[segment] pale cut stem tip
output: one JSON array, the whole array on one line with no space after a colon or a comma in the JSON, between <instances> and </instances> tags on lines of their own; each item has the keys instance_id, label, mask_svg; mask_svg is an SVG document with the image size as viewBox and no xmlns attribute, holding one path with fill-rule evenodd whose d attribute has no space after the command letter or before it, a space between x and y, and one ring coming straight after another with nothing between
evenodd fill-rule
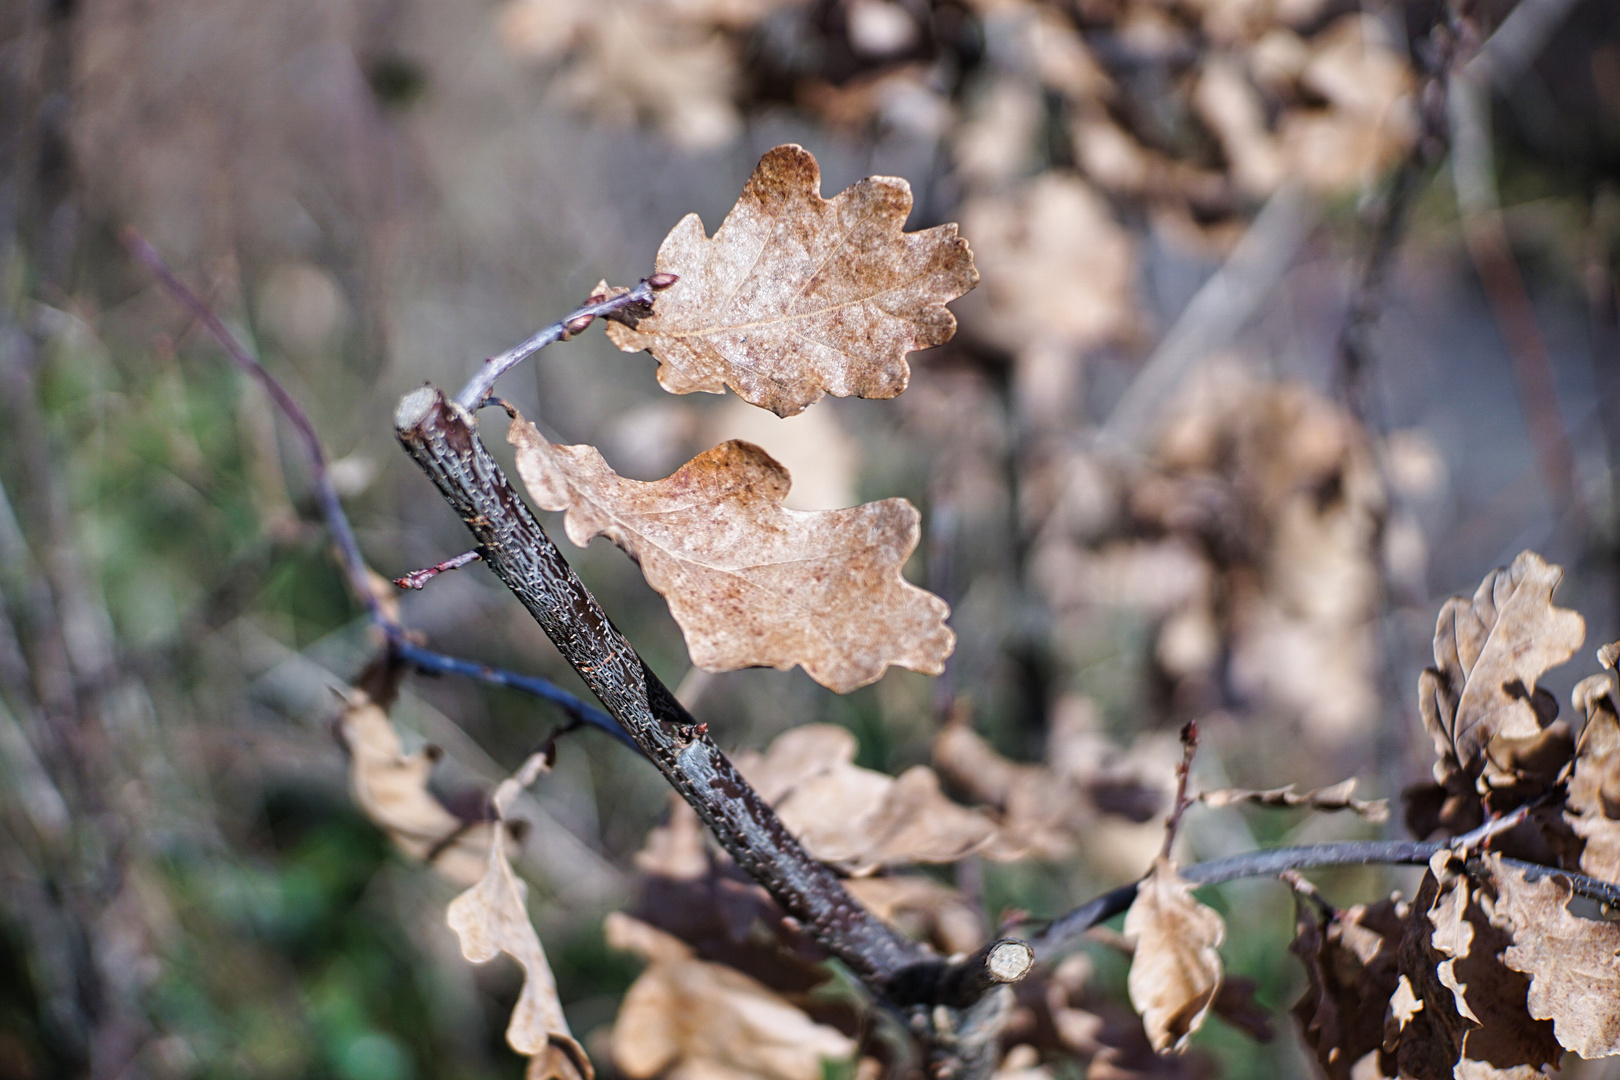
<instances>
[{"instance_id":1,"label":"pale cut stem tip","mask_svg":"<svg viewBox=\"0 0 1620 1080\"><path fill-rule=\"evenodd\" d=\"M439 390L431 385L425 385L405 395L397 405L394 420L397 431L404 432L413 429L425 418L442 396Z\"/></svg>"},{"instance_id":2,"label":"pale cut stem tip","mask_svg":"<svg viewBox=\"0 0 1620 1080\"><path fill-rule=\"evenodd\" d=\"M1014 939L1005 939L991 945L986 958L986 968L990 976L998 983L1014 983L1020 981L1028 974L1034 963L1034 950L1027 942Z\"/></svg>"}]
</instances>

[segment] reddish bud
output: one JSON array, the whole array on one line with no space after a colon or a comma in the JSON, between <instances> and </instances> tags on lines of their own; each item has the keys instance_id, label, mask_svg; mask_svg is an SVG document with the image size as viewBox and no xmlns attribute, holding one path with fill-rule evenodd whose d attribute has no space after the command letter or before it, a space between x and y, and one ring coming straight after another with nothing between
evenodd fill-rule
<instances>
[{"instance_id":1,"label":"reddish bud","mask_svg":"<svg viewBox=\"0 0 1620 1080\"><path fill-rule=\"evenodd\" d=\"M658 272L647 279L647 283L653 290L662 290L671 286L679 280L679 276L675 274L666 272Z\"/></svg>"}]
</instances>

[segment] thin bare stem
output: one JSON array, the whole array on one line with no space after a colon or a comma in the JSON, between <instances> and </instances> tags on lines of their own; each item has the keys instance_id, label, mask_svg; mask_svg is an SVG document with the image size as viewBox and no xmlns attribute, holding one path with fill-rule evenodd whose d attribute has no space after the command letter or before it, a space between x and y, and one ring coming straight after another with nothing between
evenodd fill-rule
<instances>
[{"instance_id":1,"label":"thin bare stem","mask_svg":"<svg viewBox=\"0 0 1620 1080\"><path fill-rule=\"evenodd\" d=\"M1175 800L1165 826L1165 836L1160 856L1168 860L1186 808L1195 800L1188 797L1188 786L1191 767L1198 748L1199 732L1196 720L1189 720L1182 728L1180 737L1183 748L1183 758L1177 767Z\"/></svg>"},{"instance_id":2,"label":"thin bare stem","mask_svg":"<svg viewBox=\"0 0 1620 1080\"><path fill-rule=\"evenodd\" d=\"M310 461L311 477L322 516L339 550L340 559L352 592L381 626L389 622L371 585L370 574L330 476L326 455L310 420L295 399L248 351L224 323L214 310L172 272L155 248L131 227L122 232L126 248L211 334L237 366L261 384L297 433Z\"/></svg>"},{"instance_id":3,"label":"thin bare stem","mask_svg":"<svg viewBox=\"0 0 1620 1080\"><path fill-rule=\"evenodd\" d=\"M173 273L156 249L133 229L126 229L122 235L129 252L203 325L239 368L259 382L294 428L307 455L321 515L336 544L351 593L360 601L396 656L429 673L455 675L532 694L558 706L570 717L602 729L633 748L640 749L610 716L542 678L518 674L483 664L455 658L423 647L411 640L402 626L388 615L372 587L373 574L367 565L331 478L324 449L310 419L290 393L257 361L208 304ZM435 573L473 560L478 554L470 552L439 565Z\"/></svg>"},{"instance_id":4,"label":"thin bare stem","mask_svg":"<svg viewBox=\"0 0 1620 1080\"><path fill-rule=\"evenodd\" d=\"M1201 887L1254 877L1277 877L1289 871L1338 866L1388 865L1426 865L1435 854L1449 847L1445 843L1408 841L1357 841L1272 849L1248 853L1180 868L1182 878ZM1054 920L1044 932L1031 941L1040 962L1053 959L1090 927L1128 910L1137 893L1138 883L1132 882L1102 895ZM1620 905L1620 885L1558 868L1504 857L1503 864L1522 873L1531 881L1557 875L1569 881L1575 894L1610 905Z\"/></svg>"},{"instance_id":5,"label":"thin bare stem","mask_svg":"<svg viewBox=\"0 0 1620 1080\"><path fill-rule=\"evenodd\" d=\"M596 317L608 315L634 306L650 304L655 292L674 284L676 275L664 273L654 275L627 292L586 303L568 315L538 331L527 339L503 353L485 360L476 374L457 394L456 401L469 411L475 411L487 398L501 375L547 346L583 331Z\"/></svg>"},{"instance_id":6,"label":"thin bare stem","mask_svg":"<svg viewBox=\"0 0 1620 1080\"><path fill-rule=\"evenodd\" d=\"M433 565L415 570L394 579L394 584L401 589L421 590L427 582L442 573L454 570L480 559L480 555L475 551L467 551Z\"/></svg>"}]
</instances>

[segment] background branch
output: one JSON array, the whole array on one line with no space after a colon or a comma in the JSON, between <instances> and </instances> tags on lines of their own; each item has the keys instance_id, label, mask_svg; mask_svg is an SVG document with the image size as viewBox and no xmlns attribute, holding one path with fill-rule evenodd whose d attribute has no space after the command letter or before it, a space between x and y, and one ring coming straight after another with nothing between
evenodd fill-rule
<instances>
[{"instance_id":1,"label":"background branch","mask_svg":"<svg viewBox=\"0 0 1620 1080\"><path fill-rule=\"evenodd\" d=\"M378 598L375 583L381 581L367 565L331 477L325 452L310 420L299 404L228 328L212 307L173 273L156 249L132 228L123 230L123 241L133 257L151 272L174 298L205 326L236 366L261 384L294 429L310 461L311 477L321 515L334 540L350 591L364 607L394 655L424 671L439 674L451 674L532 694L560 707L569 717L608 732L627 745L636 746L612 717L541 677L513 673L481 663L459 659L426 648L411 640L405 628L387 612Z\"/></svg>"},{"instance_id":2,"label":"background branch","mask_svg":"<svg viewBox=\"0 0 1620 1080\"><path fill-rule=\"evenodd\" d=\"M1382 864L1401 865L1424 865L1438 852L1454 845L1450 843L1407 841L1354 841L1281 848L1247 853L1180 868L1181 877L1197 886L1213 885L1246 878L1282 875L1286 872L1326 867ZM1136 895L1138 883L1132 882L1102 895L1057 918L1031 942L1038 962L1047 962L1064 952L1087 929L1128 910ZM1506 857L1501 861L1534 881L1549 876L1561 876L1570 882L1575 894L1610 905L1620 904L1620 886L1590 876Z\"/></svg>"}]
</instances>

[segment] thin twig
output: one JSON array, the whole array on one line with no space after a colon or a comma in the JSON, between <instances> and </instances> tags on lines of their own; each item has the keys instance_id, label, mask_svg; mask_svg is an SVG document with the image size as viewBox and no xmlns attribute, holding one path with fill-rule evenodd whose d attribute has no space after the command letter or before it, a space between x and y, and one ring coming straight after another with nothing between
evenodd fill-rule
<instances>
[{"instance_id":1,"label":"thin twig","mask_svg":"<svg viewBox=\"0 0 1620 1080\"><path fill-rule=\"evenodd\" d=\"M1397 841L1355 841L1273 849L1248 853L1180 868L1182 878L1201 887L1247 878L1277 876L1287 871L1339 866L1384 864L1397 865L1426 865L1435 854L1449 845L1437 842ZM1054 920L1045 931L1031 941L1039 962L1050 961L1091 926L1128 911L1139 886L1134 881L1102 895ZM1620 905L1620 885L1554 867L1503 857L1502 863L1534 881L1557 875L1569 881L1575 894L1611 905Z\"/></svg>"},{"instance_id":2,"label":"thin twig","mask_svg":"<svg viewBox=\"0 0 1620 1080\"><path fill-rule=\"evenodd\" d=\"M394 584L401 589L421 590L426 582L443 573L457 569L472 562L479 560L480 556L476 551L468 551L426 567L418 569L394 579Z\"/></svg>"},{"instance_id":3,"label":"thin twig","mask_svg":"<svg viewBox=\"0 0 1620 1080\"><path fill-rule=\"evenodd\" d=\"M1140 450L1153 436L1153 422L1167 399L1181 387L1202 360L1230 343L1280 282L1298 250L1314 228L1320 212L1318 202L1299 185L1289 183L1272 195L1223 265L1200 288L1145 363L1099 432L1102 443Z\"/></svg>"},{"instance_id":4,"label":"thin twig","mask_svg":"<svg viewBox=\"0 0 1620 1080\"><path fill-rule=\"evenodd\" d=\"M487 398L501 375L547 346L583 331L594 318L611 314L632 307L649 304L657 291L667 288L677 280L676 274L660 273L652 276L627 292L586 303L561 319L541 329L524 341L503 353L485 360L478 371L458 393L456 399L468 411L476 410Z\"/></svg>"},{"instance_id":5,"label":"thin twig","mask_svg":"<svg viewBox=\"0 0 1620 1080\"><path fill-rule=\"evenodd\" d=\"M311 421L299 404L226 326L211 306L177 277L152 245L131 228L124 230L123 239L132 256L153 274L174 298L204 325L237 366L260 383L295 430L310 462L311 478L321 515L335 542L350 590L382 632L393 654L424 671L456 675L532 694L559 706L569 716L606 731L631 747L636 745L611 717L544 679L515 673L431 651L411 640L404 628L386 612L372 586L373 574L366 563L330 475L325 451ZM457 559L472 561L466 554Z\"/></svg>"},{"instance_id":6,"label":"thin twig","mask_svg":"<svg viewBox=\"0 0 1620 1080\"><path fill-rule=\"evenodd\" d=\"M1181 730L1180 737L1183 749L1183 757L1176 770L1176 788L1174 802L1165 824L1165 836L1161 852L1161 858L1168 860L1185 811L1194 800L1188 797L1188 787L1191 768L1198 748L1199 732L1197 720L1188 720Z\"/></svg>"}]
</instances>

